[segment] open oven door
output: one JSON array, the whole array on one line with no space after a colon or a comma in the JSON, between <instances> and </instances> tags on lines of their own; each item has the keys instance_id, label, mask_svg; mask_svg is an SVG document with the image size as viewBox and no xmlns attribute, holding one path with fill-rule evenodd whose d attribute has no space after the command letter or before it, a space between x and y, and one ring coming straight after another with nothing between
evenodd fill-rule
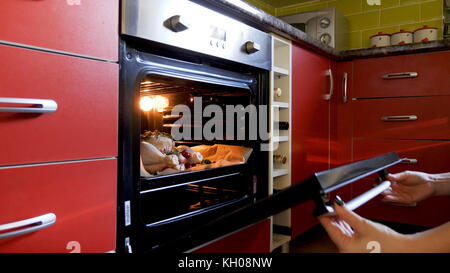
<instances>
[{"instance_id":1,"label":"open oven door","mask_svg":"<svg viewBox=\"0 0 450 273\"><path fill-rule=\"evenodd\" d=\"M202 226L187 234L183 234L153 250L159 252L186 252L200 245L238 229L248 226L280 212L298 204L313 199L316 205L314 215L318 216L326 213L330 214L334 213L333 207L327 199L328 193L373 174L378 173L380 183L375 187L346 203L346 207L353 210L359 207L387 189L391 184L385 177L387 173L386 168L390 167L402 161L396 153L389 153L384 155L342 166L329 170L316 173L308 179L302 182L293 185L272 195L220 217Z\"/></svg>"}]
</instances>

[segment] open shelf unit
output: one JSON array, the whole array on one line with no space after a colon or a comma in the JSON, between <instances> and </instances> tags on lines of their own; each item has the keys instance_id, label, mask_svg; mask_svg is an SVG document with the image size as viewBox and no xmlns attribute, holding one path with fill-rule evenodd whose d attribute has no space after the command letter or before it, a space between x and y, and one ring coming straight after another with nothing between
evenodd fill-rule
<instances>
[{"instance_id":1,"label":"open shelf unit","mask_svg":"<svg viewBox=\"0 0 450 273\"><path fill-rule=\"evenodd\" d=\"M273 194L274 191L281 190L291 185L291 130L290 125L288 130L275 130L274 126L274 122L288 122L291 126L291 53L292 51L291 42L273 34L272 35L272 64L270 86L270 147L273 147L269 153L269 194ZM291 228L290 209L289 209L271 217L271 251L283 245L282 251L285 251L291 238L290 232ZM273 159L275 154L287 157L284 164Z\"/></svg>"}]
</instances>

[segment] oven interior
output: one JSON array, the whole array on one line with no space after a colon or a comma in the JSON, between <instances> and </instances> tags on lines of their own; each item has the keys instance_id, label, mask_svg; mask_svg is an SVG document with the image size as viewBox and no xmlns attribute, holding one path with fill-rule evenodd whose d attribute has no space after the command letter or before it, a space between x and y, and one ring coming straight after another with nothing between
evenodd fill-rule
<instances>
[{"instance_id":1,"label":"oven interior","mask_svg":"<svg viewBox=\"0 0 450 273\"><path fill-rule=\"evenodd\" d=\"M253 151L245 163L234 164L219 167L190 170L187 166L183 171L172 173L154 173L149 177L141 177L139 186L140 196L141 220L158 240L170 235L169 229L182 230L189 228L190 222L193 226L199 224L198 220L208 214L212 217L217 217L219 212L238 207L253 200L254 188L255 157L259 148L257 141L249 140L239 140L237 135L240 130L244 130L247 135L249 126L239 127L239 123L232 122L234 136L227 135L227 120L224 115L198 118L199 113L195 113L195 103L201 101L202 110L213 104L219 106L225 114L226 105L240 105L244 107L255 102L251 88L247 89L153 74L148 74L139 82L140 118L141 134L150 131L156 131L171 135L173 129L190 131L190 139L174 139L175 148L183 145L191 147L199 145L230 145L251 148ZM194 128L203 125L213 117L222 124L223 132L223 137L218 139L194 138ZM185 105L190 109L190 113L183 113L190 120L190 124L179 125L175 123L183 116L179 114L173 115L172 109L177 105ZM249 118L246 114L244 123L248 126ZM179 222L179 226L167 225Z\"/></svg>"}]
</instances>

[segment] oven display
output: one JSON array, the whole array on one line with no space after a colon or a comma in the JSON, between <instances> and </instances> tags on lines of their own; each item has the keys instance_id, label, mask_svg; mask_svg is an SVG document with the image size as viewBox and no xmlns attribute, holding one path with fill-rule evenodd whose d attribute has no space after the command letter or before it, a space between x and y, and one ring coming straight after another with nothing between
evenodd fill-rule
<instances>
[{"instance_id":1,"label":"oven display","mask_svg":"<svg viewBox=\"0 0 450 273\"><path fill-rule=\"evenodd\" d=\"M226 40L226 31L217 27L214 26L210 26L210 37L215 39L220 40L225 42Z\"/></svg>"}]
</instances>

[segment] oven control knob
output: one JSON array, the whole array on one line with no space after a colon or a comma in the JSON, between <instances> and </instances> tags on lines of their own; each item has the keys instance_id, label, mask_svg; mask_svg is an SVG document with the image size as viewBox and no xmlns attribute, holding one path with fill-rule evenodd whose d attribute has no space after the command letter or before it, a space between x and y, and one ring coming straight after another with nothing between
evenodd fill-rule
<instances>
[{"instance_id":1,"label":"oven control knob","mask_svg":"<svg viewBox=\"0 0 450 273\"><path fill-rule=\"evenodd\" d=\"M184 18L179 15L175 15L164 21L164 26L168 28L174 32L180 32L185 30L188 29L188 24L184 19Z\"/></svg>"},{"instance_id":2,"label":"oven control knob","mask_svg":"<svg viewBox=\"0 0 450 273\"><path fill-rule=\"evenodd\" d=\"M245 49L248 54L252 54L257 52L260 51L261 48L259 44L255 42L251 41L247 41L245 45Z\"/></svg>"}]
</instances>

